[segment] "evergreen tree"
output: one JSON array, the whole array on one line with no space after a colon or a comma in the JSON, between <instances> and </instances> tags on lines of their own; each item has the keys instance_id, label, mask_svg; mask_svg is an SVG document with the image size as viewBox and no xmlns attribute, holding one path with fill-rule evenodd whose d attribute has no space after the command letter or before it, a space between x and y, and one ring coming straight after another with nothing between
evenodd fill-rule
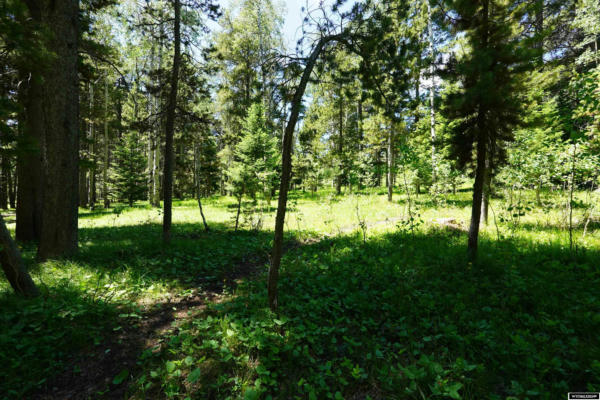
<instances>
[{"instance_id":1,"label":"evergreen tree","mask_svg":"<svg viewBox=\"0 0 600 400\"><path fill-rule=\"evenodd\" d=\"M503 143L513 140L513 129L521 124L522 105L524 89L523 73L532 69L538 51L532 48L532 38L523 38L518 24L525 10L514 2L503 0L447 0L448 4L457 17L452 17L454 33L465 33L465 51L452 57L442 76L456 84L446 96L445 115L452 120L452 131L453 157L461 167L472 161L476 162L471 221L469 233L468 250L470 259L476 258L483 194L493 166L497 166L504 156Z\"/></svg>"},{"instance_id":2,"label":"evergreen tree","mask_svg":"<svg viewBox=\"0 0 600 400\"><path fill-rule=\"evenodd\" d=\"M140 140L140 135L134 131L123 134L121 142L115 149L114 154L115 159L113 180L117 197L121 200L126 201L131 207L134 201L144 199L146 192L146 181L145 176L146 160Z\"/></svg>"},{"instance_id":3,"label":"evergreen tree","mask_svg":"<svg viewBox=\"0 0 600 400\"><path fill-rule=\"evenodd\" d=\"M239 216L241 205L241 200L244 195L250 196L255 202L257 193L261 193L264 199L269 203L278 178L277 169L279 158L276 139L269 133L263 107L260 103L255 103L250 108L244 122L241 140L235 148L233 165L228 171L230 190L238 198L238 210L236 218L236 229L239 222Z\"/></svg>"}]
</instances>

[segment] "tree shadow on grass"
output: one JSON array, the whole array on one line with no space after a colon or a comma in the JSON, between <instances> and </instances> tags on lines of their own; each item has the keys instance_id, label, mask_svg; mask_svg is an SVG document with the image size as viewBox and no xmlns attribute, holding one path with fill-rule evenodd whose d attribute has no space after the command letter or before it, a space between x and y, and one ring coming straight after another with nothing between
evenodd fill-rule
<instances>
[{"instance_id":1,"label":"tree shadow on grass","mask_svg":"<svg viewBox=\"0 0 600 400\"><path fill-rule=\"evenodd\" d=\"M161 369L166 359L178 362L186 357L203 362L187 367L182 363L180 377L164 374L155 379L155 384L202 398L234 394L251 389L280 399L294 396L324 398L338 392L346 398L430 398L503 399L508 396L550 398L560 398L567 391L600 390L600 342L596 333L600 327L600 301L594 291L600 282L600 254L597 249L577 254L568 253L559 245L533 243L524 241L481 242L479 262L471 264L466 261L465 236L428 232L411 235L399 233L383 235L363 245L358 237L348 236L326 240L291 251L284 258L280 284L280 310L276 317L265 309L266 289L265 279L250 280L232 299L209 308L202 318L191 320L170 338L170 344L157 359L147 361L147 367ZM185 377L198 366L198 385L185 385ZM236 378L239 386L228 384Z\"/></svg>"},{"instance_id":2,"label":"tree shadow on grass","mask_svg":"<svg viewBox=\"0 0 600 400\"><path fill-rule=\"evenodd\" d=\"M12 398L90 398L108 389L110 398L123 398L130 373L135 370L139 355L175 318L176 309L202 306L210 294L219 293L237 284L237 280L265 270L272 237L271 232L231 231L226 226L212 223L210 232L205 232L201 224L174 224L171 245L162 245L161 224L149 224L130 226L81 228L80 252L72 258L32 266L33 276L42 276L40 268L65 269L64 276L47 283L41 282L42 297L29 301L20 299L11 292L1 293L0 306L5 311L1 317L0 342L2 367L0 373L5 378L0 384L0 392ZM125 291L132 294L156 283L198 289L197 300L160 301L148 310L140 309L134 313L140 320L126 318L137 307L118 294ZM36 248L25 248L25 255L32 265ZM116 378L123 370L125 375L120 380Z\"/></svg>"},{"instance_id":3,"label":"tree shadow on grass","mask_svg":"<svg viewBox=\"0 0 600 400\"><path fill-rule=\"evenodd\" d=\"M29 398L28 394L47 383L55 373L65 368L73 354L84 347L93 347L95 342L100 343L118 322L117 310L114 304L100 301L82 293L73 287L61 284L50 288L42 287L42 296L29 300L20 298L10 293L0 294L0 336L0 388L0 392L8 398L20 399Z\"/></svg>"},{"instance_id":4,"label":"tree shadow on grass","mask_svg":"<svg viewBox=\"0 0 600 400\"><path fill-rule=\"evenodd\" d=\"M209 233L198 223L174 223L171 243L165 246L162 241L162 228L161 224L149 224L111 227L93 227L80 229L80 251L70 260L90 269L110 274L126 271L129 279L134 281L159 282L172 282L189 287L204 285L213 286L227 279L239 265L260 260L267 262L273 235L267 231L240 230L234 231L224 224L211 223Z\"/></svg>"}]
</instances>

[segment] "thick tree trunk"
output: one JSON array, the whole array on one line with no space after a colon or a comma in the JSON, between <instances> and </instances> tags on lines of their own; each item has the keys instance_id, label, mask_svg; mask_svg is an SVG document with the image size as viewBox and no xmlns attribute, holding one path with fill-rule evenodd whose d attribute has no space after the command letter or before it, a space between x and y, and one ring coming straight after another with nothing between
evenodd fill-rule
<instances>
[{"instance_id":1,"label":"thick tree trunk","mask_svg":"<svg viewBox=\"0 0 600 400\"><path fill-rule=\"evenodd\" d=\"M169 243L171 238L172 212L173 175L174 163L174 151L173 147L175 116L179 76L180 60L180 48L181 44L180 33L180 17L181 5L180 0L174 0L174 51L170 90L166 117L164 167L164 180L163 184L164 188L163 239L164 243Z\"/></svg>"},{"instance_id":2,"label":"thick tree trunk","mask_svg":"<svg viewBox=\"0 0 600 400\"><path fill-rule=\"evenodd\" d=\"M19 116L19 148L17 155L17 176L19 183L17 191L16 224L16 239L23 242L40 240L42 206L41 179L41 153L43 134L43 114L41 92L41 84L39 76L33 75L28 81L28 86L20 90L19 95L25 111Z\"/></svg>"},{"instance_id":3,"label":"thick tree trunk","mask_svg":"<svg viewBox=\"0 0 600 400\"><path fill-rule=\"evenodd\" d=\"M299 84L294 94L291 104L291 111L284 135L282 147L282 171L275 225L275 230L271 263L269 270L268 281L268 303L271 310L277 310L278 304L278 286L279 269L283 252L283 233L287 203L288 190L290 185L291 178L293 135L302 104L303 96L311 74L315 64L324 46L330 41L338 39L340 36L330 36L321 38L312 51L308 59Z\"/></svg>"},{"instance_id":4,"label":"thick tree trunk","mask_svg":"<svg viewBox=\"0 0 600 400\"><path fill-rule=\"evenodd\" d=\"M79 109L78 70L79 0L67 0L57 1L49 0L31 2L41 8L41 20L49 31L48 48L56 54L44 72L42 95L45 113L44 123L44 148L42 152L42 185L43 191L42 222L38 258L43 259L63 256L74 253L77 249L78 227L78 120Z\"/></svg>"},{"instance_id":5,"label":"thick tree trunk","mask_svg":"<svg viewBox=\"0 0 600 400\"><path fill-rule=\"evenodd\" d=\"M8 281L15 292L26 297L34 297L39 295L39 291L30 276L23 262L21 255L6 226L2 216L0 216L0 243L1 247L0 254L0 263Z\"/></svg>"}]
</instances>

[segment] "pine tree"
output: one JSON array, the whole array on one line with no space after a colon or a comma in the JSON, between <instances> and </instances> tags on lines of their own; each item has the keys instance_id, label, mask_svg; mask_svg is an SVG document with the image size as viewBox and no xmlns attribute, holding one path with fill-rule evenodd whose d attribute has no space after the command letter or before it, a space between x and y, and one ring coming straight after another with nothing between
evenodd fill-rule
<instances>
[{"instance_id":1,"label":"pine tree","mask_svg":"<svg viewBox=\"0 0 600 400\"><path fill-rule=\"evenodd\" d=\"M228 171L229 185L231 191L238 200L238 209L236 219L236 230L238 225L242 196L247 195L256 201L256 194L260 192L269 204L271 198L271 194L277 182L278 175L276 171L279 163L279 159L276 139L269 133L263 107L259 103L255 103L250 108L246 119L243 124L242 139L235 148L233 165Z\"/></svg>"},{"instance_id":2,"label":"pine tree","mask_svg":"<svg viewBox=\"0 0 600 400\"><path fill-rule=\"evenodd\" d=\"M113 179L116 192L118 198L127 202L131 207L134 201L144 199L146 194L146 179L145 175L146 161L139 135L137 132L129 132L124 134L119 145L115 149L114 154L115 162Z\"/></svg>"},{"instance_id":3,"label":"pine tree","mask_svg":"<svg viewBox=\"0 0 600 400\"><path fill-rule=\"evenodd\" d=\"M523 73L533 68L533 61L538 58L539 49L534 49L533 39L520 36L519 22L526 9L512 2L503 0L448 0L448 4L456 15L453 24L454 31L465 33L466 51L453 56L442 75L455 84L446 96L445 115L453 121L451 129L453 152L452 156L462 167L475 160L475 177L468 245L469 256L472 261L476 257L483 196L493 167L492 162L497 165L504 158L503 143L513 140L513 130L521 124L523 85Z\"/></svg>"}]
</instances>

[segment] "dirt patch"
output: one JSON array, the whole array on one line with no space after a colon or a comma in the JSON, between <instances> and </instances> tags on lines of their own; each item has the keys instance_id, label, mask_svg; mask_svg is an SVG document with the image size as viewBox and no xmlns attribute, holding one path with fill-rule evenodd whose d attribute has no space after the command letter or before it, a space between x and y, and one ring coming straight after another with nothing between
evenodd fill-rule
<instances>
[{"instance_id":1,"label":"dirt patch","mask_svg":"<svg viewBox=\"0 0 600 400\"><path fill-rule=\"evenodd\" d=\"M65 369L49 381L36 393L29 398L37 400L60 399L88 399L92 398L115 399L122 399L126 397L128 387L137 370L137 362L141 353L145 350L160 351L162 339L167 331L176 328L177 320L185 319L191 314L195 315L202 311L208 302L220 302L226 289L233 289L244 279L251 278L264 271L265 267L269 260L269 252L252 255L238 262L226 273L223 281L214 283L207 287L203 286L204 290L191 296L171 298L164 302L146 305L144 311L138 318L134 317L124 318L120 327L111 334L103 343L86 349L67 361ZM284 252L299 247L301 243L293 241L285 244ZM122 374L122 379L114 379Z\"/></svg>"},{"instance_id":2,"label":"dirt patch","mask_svg":"<svg viewBox=\"0 0 600 400\"><path fill-rule=\"evenodd\" d=\"M100 397L108 399L121 399L125 397L132 373L136 370L137 360L143 350L156 347L158 352L160 348L160 338L172 325L176 319L185 317L190 310L204 309L207 301L211 301L216 296L213 292L202 296L197 296L172 300L149 307L139 318L124 318L121 326L101 344L89 348L66 362L67 366L64 371L52 379L36 394L30 398L35 399L86 399ZM112 382L122 373L120 381Z\"/></svg>"}]
</instances>

